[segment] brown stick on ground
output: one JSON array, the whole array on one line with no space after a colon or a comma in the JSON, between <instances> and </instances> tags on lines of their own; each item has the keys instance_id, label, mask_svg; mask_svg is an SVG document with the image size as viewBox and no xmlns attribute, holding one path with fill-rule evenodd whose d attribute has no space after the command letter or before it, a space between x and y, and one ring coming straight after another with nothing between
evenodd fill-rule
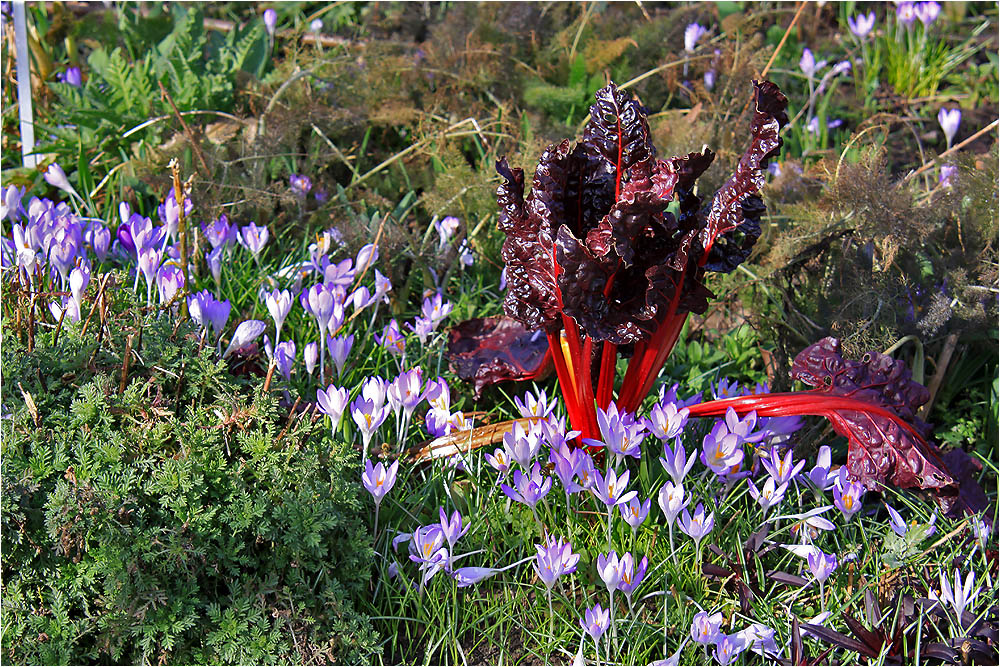
<instances>
[{"instance_id":1,"label":"brown stick on ground","mask_svg":"<svg viewBox=\"0 0 1000 667\"><path fill-rule=\"evenodd\" d=\"M126 386L132 348L133 338L134 334L129 334L127 337L123 358L123 362L119 389L119 393L124 393Z\"/></svg>"},{"instance_id":2,"label":"brown stick on ground","mask_svg":"<svg viewBox=\"0 0 1000 667\"><path fill-rule=\"evenodd\" d=\"M162 82L158 82L161 92L161 96L167 101L181 125L183 130L192 146L198 159L201 164L205 177L209 178L211 174L194 134L184 120L168 91L167 91ZM178 199L178 205L182 205L182 200Z\"/></svg>"},{"instance_id":3,"label":"brown stick on ground","mask_svg":"<svg viewBox=\"0 0 1000 667\"><path fill-rule=\"evenodd\" d=\"M946 338L943 349L938 357L935 367L935 373L928 385L928 389L930 396L929 400L920 409L918 415L921 419L926 421L934 404L937 394L943 382L952 357L956 347L958 339L958 333L951 333Z\"/></svg>"},{"instance_id":4,"label":"brown stick on ground","mask_svg":"<svg viewBox=\"0 0 1000 667\"><path fill-rule=\"evenodd\" d=\"M183 292L190 291L190 276L188 272L188 249L186 219L184 213L185 194L181 185L178 162L176 158L171 160L170 167L172 173L175 201L178 207L178 235L180 243L180 257L181 269L184 279ZM182 298L180 305L180 319L187 319L187 298Z\"/></svg>"}]
</instances>

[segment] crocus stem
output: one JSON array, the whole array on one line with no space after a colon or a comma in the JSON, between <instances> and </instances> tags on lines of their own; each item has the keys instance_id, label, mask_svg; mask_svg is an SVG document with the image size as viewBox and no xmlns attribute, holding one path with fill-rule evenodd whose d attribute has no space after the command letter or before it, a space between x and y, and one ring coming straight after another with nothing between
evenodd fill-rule
<instances>
[{"instance_id":1,"label":"crocus stem","mask_svg":"<svg viewBox=\"0 0 1000 667\"><path fill-rule=\"evenodd\" d=\"M670 547L671 555L673 561L676 566L677 564L677 560L674 541L673 530L673 522L668 523L668 531Z\"/></svg>"},{"instance_id":2,"label":"crocus stem","mask_svg":"<svg viewBox=\"0 0 1000 667\"><path fill-rule=\"evenodd\" d=\"M609 640L609 644L614 643L615 652L617 653L617 641L616 643L617 634L615 624L615 609L613 600L614 596L614 589L609 589L609 597L610 629L611 631Z\"/></svg>"},{"instance_id":3,"label":"crocus stem","mask_svg":"<svg viewBox=\"0 0 1000 667\"><path fill-rule=\"evenodd\" d=\"M821 612L825 612L825 604L824 585L824 581L819 581L820 594L821 602Z\"/></svg>"},{"instance_id":4,"label":"crocus stem","mask_svg":"<svg viewBox=\"0 0 1000 667\"><path fill-rule=\"evenodd\" d=\"M607 536L608 550L610 553L611 549L611 539L612 535L611 531L613 512L614 505L609 505L608 508Z\"/></svg>"},{"instance_id":5,"label":"crocus stem","mask_svg":"<svg viewBox=\"0 0 1000 667\"><path fill-rule=\"evenodd\" d=\"M547 594L549 610L549 632L550 638L554 633L554 617L552 601L552 590L550 586L547 590Z\"/></svg>"},{"instance_id":6,"label":"crocus stem","mask_svg":"<svg viewBox=\"0 0 1000 667\"><path fill-rule=\"evenodd\" d=\"M378 534L378 522L380 505L376 502L375 509L375 514L373 530L373 536L374 542L377 548Z\"/></svg>"}]
</instances>

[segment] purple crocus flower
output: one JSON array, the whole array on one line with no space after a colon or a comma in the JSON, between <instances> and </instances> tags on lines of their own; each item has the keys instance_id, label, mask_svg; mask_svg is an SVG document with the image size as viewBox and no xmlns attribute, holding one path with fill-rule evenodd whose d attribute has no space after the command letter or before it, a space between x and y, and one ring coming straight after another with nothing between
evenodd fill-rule
<instances>
[{"instance_id":1,"label":"purple crocus flower","mask_svg":"<svg viewBox=\"0 0 1000 667\"><path fill-rule=\"evenodd\" d=\"M371 399L359 395L351 405L351 416L361 431L363 440L363 452L368 453L372 437L388 416L388 407L377 403Z\"/></svg>"},{"instance_id":2,"label":"purple crocus flower","mask_svg":"<svg viewBox=\"0 0 1000 667\"><path fill-rule=\"evenodd\" d=\"M277 12L272 8L268 8L263 13L263 20L266 30L269 35L274 35L277 23Z\"/></svg>"},{"instance_id":3,"label":"purple crocus flower","mask_svg":"<svg viewBox=\"0 0 1000 667\"><path fill-rule=\"evenodd\" d=\"M647 518L651 504L650 498L640 502L638 497L634 497L626 504L621 504L618 506L621 514L625 520L632 528L634 535L638 528Z\"/></svg>"},{"instance_id":4,"label":"purple crocus flower","mask_svg":"<svg viewBox=\"0 0 1000 667\"><path fill-rule=\"evenodd\" d=\"M859 40L864 40L874 27L876 16L873 11L866 14L860 14L855 17L849 17L847 21L850 30Z\"/></svg>"},{"instance_id":5,"label":"purple crocus flower","mask_svg":"<svg viewBox=\"0 0 1000 667\"><path fill-rule=\"evenodd\" d=\"M581 486L574 481L583 466L585 454L583 450L570 448L566 442L561 442L558 447L553 446L550 451L549 461L553 464L553 472L560 479L568 500L570 494L584 490Z\"/></svg>"},{"instance_id":6,"label":"purple crocus flower","mask_svg":"<svg viewBox=\"0 0 1000 667\"><path fill-rule=\"evenodd\" d=\"M323 28L323 20L318 18L313 20L310 24L310 32L319 34Z\"/></svg>"},{"instance_id":7,"label":"purple crocus flower","mask_svg":"<svg viewBox=\"0 0 1000 667\"><path fill-rule=\"evenodd\" d=\"M375 335L376 342L382 347L392 354L399 356L405 352L405 340L399 328L396 320L392 319L384 328L381 336Z\"/></svg>"},{"instance_id":8,"label":"purple crocus flower","mask_svg":"<svg viewBox=\"0 0 1000 667\"><path fill-rule=\"evenodd\" d=\"M813 549L807 556L808 567L815 578L820 582L824 582L836 568L838 564L837 557L832 554L828 555L817 549Z\"/></svg>"},{"instance_id":9,"label":"purple crocus flower","mask_svg":"<svg viewBox=\"0 0 1000 667\"><path fill-rule=\"evenodd\" d=\"M52 163L47 168L43 175L45 181L51 185L72 195L79 197L78 193L70 184L61 166L56 163Z\"/></svg>"},{"instance_id":10,"label":"purple crocus flower","mask_svg":"<svg viewBox=\"0 0 1000 667\"><path fill-rule=\"evenodd\" d=\"M689 409L685 407L678 408L677 403L670 401L660 401L651 410L648 417L643 419L650 433L662 441L666 441L680 437L689 418Z\"/></svg>"},{"instance_id":11,"label":"purple crocus flower","mask_svg":"<svg viewBox=\"0 0 1000 667\"><path fill-rule=\"evenodd\" d=\"M533 510L538 501L548 494L552 486L552 480L550 476L543 479L539 463L535 462L528 475L516 469L512 475L513 487L501 482L500 486L505 495L515 501L528 505Z\"/></svg>"},{"instance_id":12,"label":"purple crocus flower","mask_svg":"<svg viewBox=\"0 0 1000 667\"><path fill-rule=\"evenodd\" d=\"M722 622L722 615L720 612L710 615L704 611L696 613L692 622L690 634L693 641L697 643L706 644L715 643L721 634L720 630Z\"/></svg>"},{"instance_id":13,"label":"purple crocus flower","mask_svg":"<svg viewBox=\"0 0 1000 667\"><path fill-rule=\"evenodd\" d=\"M230 225L225 214L221 214L218 218L207 224L202 224L202 233L209 242L213 249L227 246L237 242L237 231L235 225Z\"/></svg>"},{"instance_id":14,"label":"purple crocus flower","mask_svg":"<svg viewBox=\"0 0 1000 667\"><path fill-rule=\"evenodd\" d=\"M274 359L276 367L279 372L286 381L290 380L290 377L294 363L296 354L296 346L293 340L288 340L280 343L275 346L274 353Z\"/></svg>"},{"instance_id":15,"label":"purple crocus flower","mask_svg":"<svg viewBox=\"0 0 1000 667\"><path fill-rule=\"evenodd\" d=\"M641 584L644 579L648 565L648 559L645 555L637 564L630 553L625 553L620 560L621 578L617 589L624 593L631 604L631 598L633 593Z\"/></svg>"},{"instance_id":16,"label":"purple crocus flower","mask_svg":"<svg viewBox=\"0 0 1000 667\"><path fill-rule=\"evenodd\" d=\"M218 247L209 252L205 256L206 262L216 284L219 285L221 281L222 255L225 247ZM121 229L119 228L119 234Z\"/></svg>"},{"instance_id":17,"label":"purple crocus flower","mask_svg":"<svg viewBox=\"0 0 1000 667\"><path fill-rule=\"evenodd\" d=\"M843 514L845 519L849 520L857 512L862 508L862 499L865 493L865 488L860 483L848 481L846 475L846 468L841 468L838 478L837 483L834 487L834 504Z\"/></svg>"},{"instance_id":18,"label":"purple crocus flower","mask_svg":"<svg viewBox=\"0 0 1000 667\"><path fill-rule=\"evenodd\" d=\"M453 305L449 302L443 300L441 293L439 292L432 297L426 298L422 305L422 316L431 322L435 328L446 318L449 316L453 309Z\"/></svg>"},{"instance_id":19,"label":"purple crocus flower","mask_svg":"<svg viewBox=\"0 0 1000 667\"><path fill-rule=\"evenodd\" d=\"M84 262L70 270L69 279L69 284L73 300L76 301L78 309L82 306L82 298L85 291L91 280L91 269L89 265Z\"/></svg>"},{"instance_id":20,"label":"purple crocus flower","mask_svg":"<svg viewBox=\"0 0 1000 667\"><path fill-rule=\"evenodd\" d=\"M885 505L890 517L890 527L898 536L903 537L907 531L907 525L898 512L887 503Z\"/></svg>"},{"instance_id":21,"label":"purple crocus flower","mask_svg":"<svg viewBox=\"0 0 1000 667\"><path fill-rule=\"evenodd\" d=\"M696 507L694 516L690 515L687 509L684 509L678 524L681 530L696 542L696 550L699 550L701 540L710 533L714 526L714 513L709 513L706 517L703 505L700 502Z\"/></svg>"},{"instance_id":22,"label":"purple crocus flower","mask_svg":"<svg viewBox=\"0 0 1000 667\"><path fill-rule=\"evenodd\" d=\"M921 22L925 27L929 27L938 17L941 11L941 7L938 2L931 1L929 2L921 2L914 5L914 14Z\"/></svg>"},{"instance_id":23,"label":"purple crocus flower","mask_svg":"<svg viewBox=\"0 0 1000 667\"><path fill-rule=\"evenodd\" d=\"M714 652L714 656L720 665L727 665L733 662L742 651L743 647L738 638L734 636L724 634L717 639Z\"/></svg>"},{"instance_id":24,"label":"purple crocus flower","mask_svg":"<svg viewBox=\"0 0 1000 667\"><path fill-rule=\"evenodd\" d=\"M266 226L257 226L254 221L249 224L241 228L238 238L239 243L249 250L257 261L261 252L269 239L269 231Z\"/></svg>"},{"instance_id":25,"label":"purple crocus flower","mask_svg":"<svg viewBox=\"0 0 1000 667\"><path fill-rule=\"evenodd\" d=\"M448 548L443 547L444 536L440 526L436 523L426 526L421 526L413 533L410 540L409 557L413 562L421 564L419 569L423 572L420 587L424 587L431 577L446 566L449 560Z\"/></svg>"},{"instance_id":26,"label":"purple crocus flower","mask_svg":"<svg viewBox=\"0 0 1000 667\"><path fill-rule=\"evenodd\" d=\"M312 186L311 180L308 176L295 174L292 174L289 179L290 188L295 196L304 197L308 193Z\"/></svg>"},{"instance_id":27,"label":"purple crocus flower","mask_svg":"<svg viewBox=\"0 0 1000 667\"><path fill-rule=\"evenodd\" d=\"M707 91L713 91L716 80L717 75L714 69L710 69L705 72L703 76L704 86Z\"/></svg>"},{"instance_id":28,"label":"purple crocus flower","mask_svg":"<svg viewBox=\"0 0 1000 667\"><path fill-rule=\"evenodd\" d=\"M436 217L431 221L433 225L440 237L438 249L440 251L444 249L448 242L459 228L460 224L459 219L453 216L448 216L439 221Z\"/></svg>"},{"instance_id":29,"label":"purple crocus flower","mask_svg":"<svg viewBox=\"0 0 1000 667\"><path fill-rule=\"evenodd\" d=\"M686 52L691 53L695 50L695 47L700 38L706 34L708 30L697 23L691 23L685 28L684 39L684 48Z\"/></svg>"},{"instance_id":30,"label":"purple crocus flower","mask_svg":"<svg viewBox=\"0 0 1000 667\"><path fill-rule=\"evenodd\" d=\"M188 302L188 306L192 319L206 331L211 327L215 338L219 337L229 317L231 306L229 300L219 301L206 289L190 296Z\"/></svg>"},{"instance_id":31,"label":"purple crocus flower","mask_svg":"<svg viewBox=\"0 0 1000 667\"><path fill-rule=\"evenodd\" d=\"M965 629L963 618L965 609L969 607L981 589L974 589L975 574L972 570L967 575L963 584L960 572L957 568L954 572L954 586L951 585L945 573L940 572L940 582L941 592L940 597L931 592L931 597L939 600L952 607L960 628Z\"/></svg>"},{"instance_id":32,"label":"purple crocus flower","mask_svg":"<svg viewBox=\"0 0 1000 667\"><path fill-rule=\"evenodd\" d=\"M938 121L946 137L947 144L950 149L952 141L957 132L961 122L961 110L957 108L949 110L941 108L937 116Z\"/></svg>"},{"instance_id":33,"label":"purple crocus flower","mask_svg":"<svg viewBox=\"0 0 1000 667\"><path fill-rule=\"evenodd\" d=\"M958 169L956 165L950 164L945 164L940 167L939 180L939 185L950 188L954 185L954 180L958 173Z\"/></svg>"},{"instance_id":34,"label":"purple crocus flower","mask_svg":"<svg viewBox=\"0 0 1000 667\"><path fill-rule=\"evenodd\" d=\"M828 63L825 60L817 62L811 50L807 47L803 49L799 64L799 66L803 73L809 78L813 78L819 70L820 70Z\"/></svg>"},{"instance_id":35,"label":"purple crocus flower","mask_svg":"<svg viewBox=\"0 0 1000 667\"><path fill-rule=\"evenodd\" d=\"M303 355L307 374L311 376L315 368L319 356L318 344L314 341L313 341L306 344L303 350Z\"/></svg>"},{"instance_id":36,"label":"purple crocus flower","mask_svg":"<svg viewBox=\"0 0 1000 667\"><path fill-rule=\"evenodd\" d=\"M547 538L545 545L536 545L536 557L534 564L536 572L545 585L550 593L558 577L575 572L580 555L572 553L572 548L569 542L565 542L560 539Z\"/></svg>"},{"instance_id":37,"label":"purple crocus flower","mask_svg":"<svg viewBox=\"0 0 1000 667\"><path fill-rule=\"evenodd\" d=\"M759 503L765 513L772 507L780 504L783 499L788 486L788 482L783 482L777 485L774 477L768 477L760 490L755 485L751 479L748 479L749 491L752 498Z\"/></svg>"},{"instance_id":38,"label":"purple crocus flower","mask_svg":"<svg viewBox=\"0 0 1000 667\"><path fill-rule=\"evenodd\" d=\"M546 419L553 411L557 404L557 397L548 402L548 397L544 389L539 389L537 395L529 391L525 393L523 401L518 396L514 398L515 405L523 418L536 417Z\"/></svg>"},{"instance_id":39,"label":"purple crocus flower","mask_svg":"<svg viewBox=\"0 0 1000 667\"><path fill-rule=\"evenodd\" d=\"M331 418L332 427L334 434L347 406L349 395L345 388L337 387L331 384L325 390L321 389L317 390L316 399L319 410Z\"/></svg>"},{"instance_id":40,"label":"purple crocus flower","mask_svg":"<svg viewBox=\"0 0 1000 667\"><path fill-rule=\"evenodd\" d=\"M769 474L774 480L776 484L786 484L793 478L799 474L805 465L804 459L798 463L793 465L793 452L789 448L782 457L778 447L771 447L768 457L760 459L762 464Z\"/></svg>"},{"instance_id":41,"label":"purple crocus flower","mask_svg":"<svg viewBox=\"0 0 1000 667\"><path fill-rule=\"evenodd\" d=\"M612 593L617 590L621 582L622 574L622 568L621 561L615 551L610 551L607 555L599 554L596 564L599 575L610 593Z\"/></svg>"},{"instance_id":42,"label":"purple crocus flower","mask_svg":"<svg viewBox=\"0 0 1000 667\"><path fill-rule=\"evenodd\" d=\"M511 459L517 461L525 471L529 468L540 450L542 442L541 427L536 423L529 424L526 429L520 422L515 422L514 427L503 436L503 444Z\"/></svg>"},{"instance_id":43,"label":"purple crocus flower","mask_svg":"<svg viewBox=\"0 0 1000 667\"><path fill-rule=\"evenodd\" d=\"M404 422L408 423L409 419L417 405L424 399L425 394L423 390L422 371L418 367L402 372L387 388L387 397L395 412L402 410L404 417Z\"/></svg>"},{"instance_id":44,"label":"purple crocus flower","mask_svg":"<svg viewBox=\"0 0 1000 667\"><path fill-rule=\"evenodd\" d=\"M808 480L818 491L825 491L831 488L834 484L837 475L830 473L831 461L831 451L829 446L824 445L819 448L816 464L807 475Z\"/></svg>"},{"instance_id":45,"label":"purple crocus flower","mask_svg":"<svg viewBox=\"0 0 1000 667\"><path fill-rule=\"evenodd\" d=\"M266 325L263 321L251 319L241 322L237 327L230 342L222 356L223 359L227 358L232 353L255 340L265 331Z\"/></svg>"},{"instance_id":46,"label":"purple crocus flower","mask_svg":"<svg viewBox=\"0 0 1000 667\"><path fill-rule=\"evenodd\" d=\"M70 67L65 70L67 71L57 74L57 80L68 84L78 88L82 87L82 74L79 67Z\"/></svg>"},{"instance_id":47,"label":"purple crocus flower","mask_svg":"<svg viewBox=\"0 0 1000 667\"><path fill-rule=\"evenodd\" d=\"M0 202L0 220L8 218L13 222L18 221L21 217L25 213L21 202L23 196L27 188L19 188L13 185L9 185L2 193L2 202Z\"/></svg>"},{"instance_id":48,"label":"purple crocus flower","mask_svg":"<svg viewBox=\"0 0 1000 667\"><path fill-rule=\"evenodd\" d=\"M377 245L373 244L364 244L356 255L354 263L359 271L365 271L369 265L377 261L379 254Z\"/></svg>"},{"instance_id":49,"label":"purple crocus flower","mask_svg":"<svg viewBox=\"0 0 1000 667\"><path fill-rule=\"evenodd\" d=\"M174 264L164 264L156 275L156 286L160 296L160 305L163 306L169 303L184 285L184 273L178 265Z\"/></svg>"},{"instance_id":50,"label":"purple crocus flower","mask_svg":"<svg viewBox=\"0 0 1000 667\"><path fill-rule=\"evenodd\" d=\"M439 517L442 533L449 546L449 549L453 549L456 542L470 530L472 524L467 524L463 526L463 519L459 511L454 511L449 517L446 513L443 507L439 507Z\"/></svg>"},{"instance_id":51,"label":"purple crocus flower","mask_svg":"<svg viewBox=\"0 0 1000 667\"><path fill-rule=\"evenodd\" d=\"M667 442L664 442L664 457L659 458L661 463L676 485L681 485L684 479L693 466L698 452L692 452L690 456L686 458L686 451L679 437L675 439L676 449L671 449Z\"/></svg>"},{"instance_id":52,"label":"purple crocus flower","mask_svg":"<svg viewBox=\"0 0 1000 667\"><path fill-rule=\"evenodd\" d=\"M511 460L504 448L498 448L494 450L493 454L485 453L485 459L489 465L499 472L504 476L509 472L511 464Z\"/></svg>"},{"instance_id":53,"label":"purple crocus flower","mask_svg":"<svg viewBox=\"0 0 1000 667\"><path fill-rule=\"evenodd\" d=\"M158 213L161 223L166 229L166 235L172 238L176 237L178 228L180 211L176 201L175 191L171 188L163 204L158 207ZM184 215L186 219L191 213L193 209L193 204L189 198L184 197Z\"/></svg>"},{"instance_id":54,"label":"purple crocus flower","mask_svg":"<svg viewBox=\"0 0 1000 667\"><path fill-rule=\"evenodd\" d=\"M915 3L907 1L905 2L901 2L896 6L897 18L898 21L908 27L912 25L916 19L916 14L914 4Z\"/></svg>"},{"instance_id":55,"label":"purple crocus flower","mask_svg":"<svg viewBox=\"0 0 1000 667\"><path fill-rule=\"evenodd\" d=\"M376 505L379 506L383 498L393 487L395 483L398 466L398 460L394 461L386 468L382 462L379 462L373 466L371 461L366 459L365 462L365 470L362 476L362 481L364 486L372 496Z\"/></svg>"},{"instance_id":56,"label":"purple crocus flower","mask_svg":"<svg viewBox=\"0 0 1000 667\"><path fill-rule=\"evenodd\" d=\"M106 260L111 241L111 234L110 230L100 224L94 223L87 228L84 235L85 240L93 250L100 263Z\"/></svg>"},{"instance_id":57,"label":"purple crocus flower","mask_svg":"<svg viewBox=\"0 0 1000 667\"><path fill-rule=\"evenodd\" d=\"M582 627L591 637L597 643L610 626L610 615L608 610L602 608L599 603L590 608L586 609L584 618L579 620Z\"/></svg>"},{"instance_id":58,"label":"purple crocus flower","mask_svg":"<svg viewBox=\"0 0 1000 667\"><path fill-rule=\"evenodd\" d=\"M275 340L279 341L282 327L285 320L290 312L293 301L291 291L275 289L269 293L265 292L264 297L265 304L275 324L276 333Z\"/></svg>"},{"instance_id":59,"label":"purple crocus flower","mask_svg":"<svg viewBox=\"0 0 1000 667\"><path fill-rule=\"evenodd\" d=\"M591 490L598 499L610 508L616 505L627 503L637 496L636 491L626 492L629 481L630 472L626 469L620 478L613 469L609 469L605 478L599 471L593 470L594 484Z\"/></svg>"},{"instance_id":60,"label":"purple crocus flower","mask_svg":"<svg viewBox=\"0 0 1000 667\"><path fill-rule=\"evenodd\" d=\"M331 358L337 369L338 378L342 375L345 362L353 346L354 338L354 334L348 334L334 337L328 337L328 347Z\"/></svg>"},{"instance_id":61,"label":"purple crocus flower","mask_svg":"<svg viewBox=\"0 0 1000 667\"><path fill-rule=\"evenodd\" d=\"M685 491L682 485L673 483L668 481L661 488L658 495L658 503L667 520L668 526L672 533L672 527L675 520L678 515L687 505L690 501L690 497L685 498Z\"/></svg>"},{"instance_id":62,"label":"purple crocus flower","mask_svg":"<svg viewBox=\"0 0 1000 667\"><path fill-rule=\"evenodd\" d=\"M744 454L740 437L729 430L726 420L717 420L712 430L703 440L702 452L700 458L704 465L720 476L724 476L732 469L742 464ZM728 409L735 414L732 408Z\"/></svg>"}]
</instances>

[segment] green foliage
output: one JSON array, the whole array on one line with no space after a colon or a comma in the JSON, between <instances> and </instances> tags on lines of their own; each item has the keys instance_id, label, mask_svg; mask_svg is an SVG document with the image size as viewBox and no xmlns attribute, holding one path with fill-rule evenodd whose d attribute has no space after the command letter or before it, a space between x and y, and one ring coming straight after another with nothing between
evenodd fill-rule
<instances>
[{"instance_id":1,"label":"green foliage","mask_svg":"<svg viewBox=\"0 0 1000 667\"><path fill-rule=\"evenodd\" d=\"M374 634L366 618L354 610L352 601L368 584L372 554L366 527L361 521L356 457L343 445L331 446L323 423L284 415L272 396L256 391L247 395L210 349L201 349L183 325L175 335L166 319L144 326L141 357L156 360L155 367L132 374L123 392L117 391L121 370L110 366L110 355L96 354L98 373L90 373L86 362L94 347L93 335L81 340L77 326L66 327L55 347L49 334L40 334L30 356L4 325L4 405L12 417L3 421L3 593L6 622L2 639L4 659L16 663L153 662L204 664L368 662L374 654Z\"/></svg>"},{"instance_id":2,"label":"green foliage","mask_svg":"<svg viewBox=\"0 0 1000 667\"><path fill-rule=\"evenodd\" d=\"M92 158L103 150L108 159L117 161L133 153L133 145L155 144L159 137L159 125L135 130L139 125L159 116L174 116L176 111L209 110L228 111L233 107L236 79L241 72L260 78L269 62L269 40L260 22L222 34L205 32L202 8L174 5L172 17L157 13L145 18L136 10L123 9L119 13L118 27L124 43L120 46L100 45L88 56L89 75L81 89L58 81L49 84L59 99L45 128L53 139L40 150L56 154L62 164L82 153Z\"/></svg>"}]
</instances>

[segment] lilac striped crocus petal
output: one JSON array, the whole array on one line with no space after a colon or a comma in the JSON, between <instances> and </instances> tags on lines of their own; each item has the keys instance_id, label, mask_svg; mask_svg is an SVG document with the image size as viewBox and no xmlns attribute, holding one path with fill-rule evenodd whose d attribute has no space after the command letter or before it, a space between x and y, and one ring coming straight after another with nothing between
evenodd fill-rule
<instances>
[{"instance_id":1,"label":"lilac striped crocus petal","mask_svg":"<svg viewBox=\"0 0 1000 667\"><path fill-rule=\"evenodd\" d=\"M225 359L235 351L255 340L265 331L266 325L263 321L257 320L247 320L240 323L233 336L222 357Z\"/></svg>"}]
</instances>

